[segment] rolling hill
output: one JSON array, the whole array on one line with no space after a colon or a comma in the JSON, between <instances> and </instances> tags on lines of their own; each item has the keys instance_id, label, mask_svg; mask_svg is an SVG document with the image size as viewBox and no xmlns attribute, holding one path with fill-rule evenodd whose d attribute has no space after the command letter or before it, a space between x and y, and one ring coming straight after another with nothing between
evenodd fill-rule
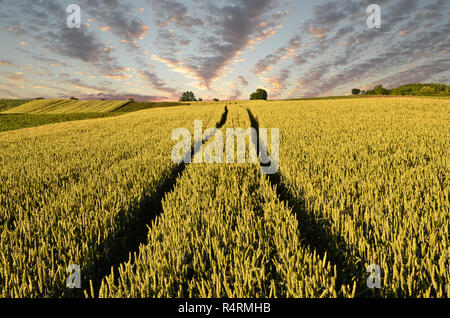
<instances>
[{"instance_id":1,"label":"rolling hill","mask_svg":"<svg viewBox=\"0 0 450 318\"><path fill-rule=\"evenodd\" d=\"M66 100L51 99L47 100L35 100L25 104L10 109L4 112L6 114L58 114L81 113L104 113L111 112L131 102L129 101L86 101Z\"/></svg>"}]
</instances>

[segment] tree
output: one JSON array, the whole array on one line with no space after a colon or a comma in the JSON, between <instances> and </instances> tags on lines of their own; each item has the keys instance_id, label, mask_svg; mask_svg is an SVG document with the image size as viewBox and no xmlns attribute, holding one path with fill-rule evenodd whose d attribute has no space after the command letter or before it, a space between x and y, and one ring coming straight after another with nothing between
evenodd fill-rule
<instances>
[{"instance_id":1,"label":"tree","mask_svg":"<svg viewBox=\"0 0 450 318\"><path fill-rule=\"evenodd\" d=\"M374 88L375 95L389 95L389 91L387 89L383 88L383 86L381 85L379 85Z\"/></svg>"},{"instance_id":2,"label":"tree","mask_svg":"<svg viewBox=\"0 0 450 318\"><path fill-rule=\"evenodd\" d=\"M216 102L219 102L219 99L216 98L212 99Z\"/></svg>"},{"instance_id":3,"label":"tree","mask_svg":"<svg viewBox=\"0 0 450 318\"><path fill-rule=\"evenodd\" d=\"M73 97L71 97L70 100L78 101L80 99Z\"/></svg>"},{"instance_id":4,"label":"tree","mask_svg":"<svg viewBox=\"0 0 450 318\"><path fill-rule=\"evenodd\" d=\"M187 91L183 93L180 99L180 102L195 101L197 101L193 92L191 91Z\"/></svg>"},{"instance_id":5,"label":"tree","mask_svg":"<svg viewBox=\"0 0 450 318\"><path fill-rule=\"evenodd\" d=\"M426 84L414 83L412 84L408 84L397 87L390 90L385 89L382 85L379 85L372 90L368 90L365 95L381 95L404 96L448 96L450 92L450 87L444 84L432 83ZM364 96L364 91L362 93Z\"/></svg>"},{"instance_id":6,"label":"tree","mask_svg":"<svg viewBox=\"0 0 450 318\"><path fill-rule=\"evenodd\" d=\"M430 84L420 84L409 84L398 87L393 89L391 95L413 96L440 96L449 95L449 87L444 84L428 83Z\"/></svg>"},{"instance_id":7,"label":"tree","mask_svg":"<svg viewBox=\"0 0 450 318\"><path fill-rule=\"evenodd\" d=\"M258 89L257 91L250 96L250 100L267 100L268 96L268 94L266 90L262 89Z\"/></svg>"},{"instance_id":8,"label":"tree","mask_svg":"<svg viewBox=\"0 0 450 318\"><path fill-rule=\"evenodd\" d=\"M352 95L360 95L361 94L361 90L360 89L356 89L356 88L352 90Z\"/></svg>"},{"instance_id":9,"label":"tree","mask_svg":"<svg viewBox=\"0 0 450 318\"><path fill-rule=\"evenodd\" d=\"M203 99L201 98L198 99L199 102L203 102Z\"/></svg>"}]
</instances>

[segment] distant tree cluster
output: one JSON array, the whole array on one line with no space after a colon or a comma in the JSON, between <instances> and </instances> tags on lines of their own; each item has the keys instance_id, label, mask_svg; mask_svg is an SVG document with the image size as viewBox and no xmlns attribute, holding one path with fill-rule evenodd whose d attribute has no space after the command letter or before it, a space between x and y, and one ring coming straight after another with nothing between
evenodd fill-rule
<instances>
[{"instance_id":1,"label":"distant tree cluster","mask_svg":"<svg viewBox=\"0 0 450 318\"><path fill-rule=\"evenodd\" d=\"M196 98L194 93L191 91L187 91L183 93L179 100L181 102L202 102L204 101L203 98ZM217 102L220 100L216 98L212 99Z\"/></svg>"},{"instance_id":2,"label":"distant tree cluster","mask_svg":"<svg viewBox=\"0 0 450 318\"><path fill-rule=\"evenodd\" d=\"M450 94L450 86L443 84L439 84L431 83L429 84L412 84L401 86L396 88L391 91L392 95L398 95L403 96L407 95L420 96L449 96Z\"/></svg>"},{"instance_id":3,"label":"distant tree cluster","mask_svg":"<svg viewBox=\"0 0 450 318\"><path fill-rule=\"evenodd\" d=\"M373 90L361 91L358 89L353 89L352 92L353 95L375 95L379 96L383 95L400 96L450 96L450 86L443 84L439 84L432 83L428 84L411 84L405 85L389 90L385 88L381 85L376 86Z\"/></svg>"},{"instance_id":4,"label":"distant tree cluster","mask_svg":"<svg viewBox=\"0 0 450 318\"><path fill-rule=\"evenodd\" d=\"M360 95L361 94L361 90L359 89L353 89L352 91L352 95Z\"/></svg>"},{"instance_id":5,"label":"distant tree cluster","mask_svg":"<svg viewBox=\"0 0 450 318\"><path fill-rule=\"evenodd\" d=\"M366 92L366 95L379 95L377 96L386 95L390 95L390 91L386 89L381 85L377 85L373 90L370 90Z\"/></svg>"},{"instance_id":6,"label":"distant tree cluster","mask_svg":"<svg viewBox=\"0 0 450 318\"><path fill-rule=\"evenodd\" d=\"M187 91L183 93L179 101L182 102L197 101L196 97L195 99L195 94L191 91Z\"/></svg>"},{"instance_id":7,"label":"distant tree cluster","mask_svg":"<svg viewBox=\"0 0 450 318\"><path fill-rule=\"evenodd\" d=\"M268 94L266 90L262 89L258 89L255 93L251 94L250 99L251 100L267 100L268 98Z\"/></svg>"}]
</instances>

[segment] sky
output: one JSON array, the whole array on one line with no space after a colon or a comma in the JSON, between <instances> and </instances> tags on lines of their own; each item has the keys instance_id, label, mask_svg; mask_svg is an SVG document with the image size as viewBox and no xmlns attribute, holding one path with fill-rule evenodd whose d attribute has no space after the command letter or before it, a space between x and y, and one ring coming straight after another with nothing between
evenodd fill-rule
<instances>
[{"instance_id":1,"label":"sky","mask_svg":"<svg viewBox=\"0 0 450 318\"><path fill-rule=\"evenodd\" d=\"M184 91L191 91L205 100L216 98L223 100L247 99L258 88L267 89L270 99L282 99L350 94L353 88L370 89L379 84L389 88L410 83L436 82L449 84L450 68L450 0L325 0L321 1L299 0L80 0L0 0L0 98L65 98L73 96L82 99L124 99L133 98L138 101L162 101L177 100ZM77 4L81 10L81 28L67 27L67 6ZM381 28L369 28L367 7L373 3L381 7Z\"/></svg>"}]
</instances>

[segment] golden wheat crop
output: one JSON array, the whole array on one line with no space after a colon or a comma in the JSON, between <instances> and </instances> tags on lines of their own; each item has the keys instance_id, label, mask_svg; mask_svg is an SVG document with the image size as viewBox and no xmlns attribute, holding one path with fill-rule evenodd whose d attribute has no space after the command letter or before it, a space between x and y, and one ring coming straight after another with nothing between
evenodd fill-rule
<instances>
[{"instance_id":1,"label":"golden wheat crop","mask_svg":"<svg viewBox=\"0 0 450 318\"><path fill-rule=\"evenodd\" d=\"M449 232L450 210L448 174L450 166L450 146L449 131L450 100L399 98L395 99L378 99L302 102L277 102L248 104L262 126L279 127L281 132L280 185L286 198L298 207L297 211L306 231L305 240L332 255L342 273L343 295L348 296L353 289L352 284L357 283L356 296L378 295L384 297L449 297ZM366 266L372 264L379 265L381 269L381 289L369 290L366 281L369 275L366 271Z\"/></svg>"},{"instance_id":2,"label":"golden wheat crop","mask_svg":"<svg viewBox=\"0 0 450 318\"><path fill-rule=\"evenodd\" d=\"M50 297L73 296L102 297L449 297L449 232L450 210L448 174L450 163L450 101L446 99L408 98L368 99L269 102L260 101L229 103L224 114L225 103L199 103L188 106L147 110L113 118L67 123L0 133L0 297ZM218 126L223 133L228 128L280 128L280 169L277 175L261 175L260 164L173 164L171 133L176 128L186 128L193 132L194 120L203 120L203 129ZM80 264L83 280L83 293L76 293L65 287L69 264ZM374 264L381 268L381 288L369 288L367 266Z\"/></svg>"},{"instance_id":3,"label":"golden wheat crop","mask_svg":"<svg viewBox=\"0 0 450 318\"><path fill-rule=\"evenodd\" d=\"M136 234L133 230L138 222L144 224L153 216L152 205L166 179L170 178L174 165L170 159L171 151L170 137L173 129L185 126L189 128L194 119L216 122L224 109L216 107L202 107L196 110L184 107L169 109L156 109L128 114L121 117L59 124L27 129L11 132L0 133L0 295L4 297L54 297L72 295L65 285L67 276L66 269L70 264L80 264L84 281L94 280L104 269L108 272L111 262L118 261L130 249L129 245Z\"/></svg>"},{"instance_id":4,"label":"golden wheat crop","mask_svg":"<svg viewBox=\"0 0 450 318\"><path fill-rule=\"evenodd\" d=\"M258 166L247 164L204 164L191 164L178 181L174 190L166 196L163 204L164 212L152 225L148 235L148 242L126 263L121 265L117 273L113 271L104 281L100 290L100 297L228 297L233 298L258 297L332 297L337 295L335 289L336 284L334 270L329 262L300 244L297 221L291 212L277 197L267 178L260 176ZM244 108L230 106L226 125L221 129L250 127L250 121Z\"/></svg>"}]
</instances>

